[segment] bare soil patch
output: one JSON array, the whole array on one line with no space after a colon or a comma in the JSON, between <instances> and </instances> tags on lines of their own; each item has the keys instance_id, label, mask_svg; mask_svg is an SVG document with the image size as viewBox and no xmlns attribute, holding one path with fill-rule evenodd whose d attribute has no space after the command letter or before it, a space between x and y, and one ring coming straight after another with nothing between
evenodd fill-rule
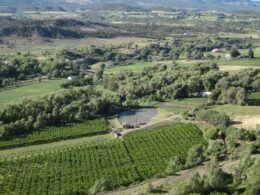
<instances>
[{"instance_id":1,"label":"bare soil patch","mask_svg":"<svg viewBox=\"0 0 260 195\"><path fill-rule=\"evenodd\" d=\"M257 125L260 125L260 115L252 116L247 116L243 115L245 116L235 116L233 119L233 120L239 122L233 125L239 128L245 128L249 129L252 128L256 128Z\"/></svg>"}]
</instances>

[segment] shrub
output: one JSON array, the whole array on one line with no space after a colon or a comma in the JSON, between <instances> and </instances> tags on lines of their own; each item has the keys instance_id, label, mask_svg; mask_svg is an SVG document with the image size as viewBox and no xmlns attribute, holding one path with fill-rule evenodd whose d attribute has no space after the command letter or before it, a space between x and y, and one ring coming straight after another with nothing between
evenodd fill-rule
<instances>
[{"instance_id":1,"label":"shrub","mask_svg":"<svg viewBox=\"0 0 260 195\"><path fill-rule=\"evenodd\" d=\"M199 111L196 115L196 116L199 120L204 121L213 125L223 125L228 126L230 123L230 117L223 113L218 112L213 110L203 110Z\"/></svg>"},{"instance_id":2,"label":"shrub","mask_svg":"<svg viewBox=\"0 0 260 195\"><path fill-rule=\"evenodd\" d=\"M241 55L239 51L236 49L232 49L230 53L231 57L235 58Z\"/></svg>"},{"instance_id":3,"label":"shrub","mask_svg":"<svg viewBox=\"0 0 260 195\"><path fill-rule=\"evenodd\" d=\"M188 155L186 161L186 166L188 167L192 167L196 166L200 164L204 161L205 157L204 159L204 147L201 145L196 145L194 146L189 150Z\"/></svg>"},{"instance_id":4,"label":"shrub","mask_svg":"<svg viewBox=\"0 0 260 195\"><path fill-rule=\"evenodd\" d=\"M206 139L210 140L209 139L215 140L216 138L217 140L219 130L220 129L216 127L213 127L206 129L204 134Z\"/></svg>"},{"instance_id":5,"label":"shrub","mask_svg":"<svg viewBox=\"0 0 260 195\"><path fill-rule=\"evenodd\" d=\"M183 169L184 167L184 161L181 157L177 156L175 156L175 157L171 159L166 169L166 174L170 175L174 174L179 171Z\"/></svg>"},{"instance_id":6,"label":"shrub","mask_svg":"<svg viewBox=\"0 0 260 195\"><path fill-rule=\"evenodd\" d=\"M208 154L212 155L218 159L222 156L221 155L225 154L226 152L226 148L222 141L218 140L214 140L209 141L209 143L207 151Z\"/></svg>"},{"instance_id":7,"label":"shrub","mask_svg":"<svg viewBox=\"0 0 260 195\"><path fill-rule=\"evenodd\" d=\"M111 189L111 185L110 182L104 179L99 179L101 180L97 180L94 184L90 190L90 194L97 194L95 193L106 191Z\"/></svg>"}]
</instances>

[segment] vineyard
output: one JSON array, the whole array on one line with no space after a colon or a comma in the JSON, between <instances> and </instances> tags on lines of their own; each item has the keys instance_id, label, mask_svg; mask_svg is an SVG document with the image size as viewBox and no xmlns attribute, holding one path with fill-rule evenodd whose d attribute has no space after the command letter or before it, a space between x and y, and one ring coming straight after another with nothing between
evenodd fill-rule
<instances>
[{"instance_id":1,"label":"vineyard","mask_svg":"<svg viewBox=\"0 0 260 195\"><path fill-rule=\"evenodd\" d=\"M127 135L123 140L117 140L95 145L87 145L56 150L49 152L36 153L30 156L16 157L12 159L4 159L0 160L0 194L85 194L97 180L104 179L110 182L111 188L116 188L120 186L127 186L133 183L152 177L157 174L162 174L171 158L176 155L186 157L187 152L193 145L202 144L205 142L199 129L194 124L177 124L172 126L153 130L148 130Z\"/></svg>"},{"instance_id":2,"label":"vineyard","mask_svg":"<svg viewBox=\"0 0 260 195\"><path fill-rule=\"evenodd\" d=\"M128 135L125 139L124 142L132 157L135 162L138 169L140 173L144 179L152 177L157 174L163 174L164 171L169 162L172 157L177 155L185 159L188 151L192 146L203 143L203 137L201 131L195 125L187 124L176 124L176 125L159 129L155 131L151 130L149 131L145 131Z\"/></svg>"},{"instance_id":3,"label":"vineyard","mask_svg":"<svg viewBox=\"0 0 260 195\"><path fill-rule=\"evenodd\" d=\"M81 137L84 136L90 136L103 134L107 133L106 121L104 118L100 118L102 119L91 120L84 122L86 123L70 124L66 126L56 127L50 127L43 130L42 131L34 132L25 136L19 137L14 138L10 140L0 140L0 149L6 149L16 147L26 146L35 144L46 143L68 139Z\"/></svg>"}]
</instances>

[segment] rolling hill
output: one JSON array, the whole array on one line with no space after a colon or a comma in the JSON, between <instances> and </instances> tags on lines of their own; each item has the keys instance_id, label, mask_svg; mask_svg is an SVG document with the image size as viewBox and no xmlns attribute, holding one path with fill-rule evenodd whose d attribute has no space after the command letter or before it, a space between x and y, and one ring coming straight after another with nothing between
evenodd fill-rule
<instances>
[{"instance_id":1,"label":"rolling hill","mask_svg":"<svg viewBox=\"0 0 260 195\"><path fill-rule=\"evenodd\" d=\"M155 7L180 8L210 9L227 10L227 9L232 10L255 10L260 11L260 1L246 0L184 0L180 1L176 0L159 0L161 1L155 0L17 0L0 0L0 10L10 10L15 11L20 9L25 10L32 10L32 9L36 10L40 9L41 10L66 10L87 9L104 7L105 4L108 7L112 5L121 5L136 6L144 8Z\"/></svg>"}]
</instances>

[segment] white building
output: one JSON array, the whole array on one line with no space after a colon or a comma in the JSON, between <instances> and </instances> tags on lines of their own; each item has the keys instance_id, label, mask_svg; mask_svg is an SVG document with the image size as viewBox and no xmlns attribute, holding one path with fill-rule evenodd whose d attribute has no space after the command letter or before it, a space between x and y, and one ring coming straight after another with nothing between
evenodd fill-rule
<instances>
[{"instance_id":1,"label":"white building","mask_svg":"<svg viewBox=\"0 0 260 195\"><path fill-rule=\"evenodd\" d=\"M67 79L71 81L77 79L79 77L77 76L69 76Z\"/></svg>"},{"instance_id":2,"label":"white building","mask_svg":"<svg viewBox=\"0 0 260 195\"><path fill-rule=\"evenodd\" d=\"M200 97L208 97L213 93L209 92L200 92L198 93L194 93L193 96Z\"/></svg>"}]
</instances>

